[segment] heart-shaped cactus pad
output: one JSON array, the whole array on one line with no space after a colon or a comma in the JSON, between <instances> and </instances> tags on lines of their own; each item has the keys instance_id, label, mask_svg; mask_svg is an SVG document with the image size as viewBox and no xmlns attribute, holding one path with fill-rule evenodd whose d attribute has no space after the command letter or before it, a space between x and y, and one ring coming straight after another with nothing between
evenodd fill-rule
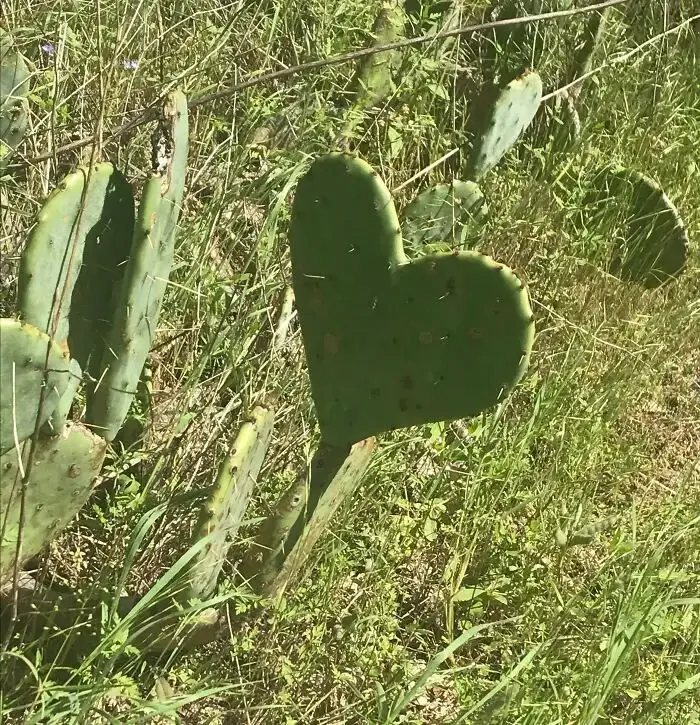
<instances>
[{"instance_id":1,"label":"heart-shaped cactus pad","mask_svg":"<svg viewBox=\"0 0 700 725\"><path fill-rule=\"evenodd\" d=\"M317 159L299 182L295 193L290 230L293 282L311 382L312 393L323 438L330 444L350 443L396 428L472 416L498 403L521 378L527 366L534 335L534 322L526 288L510 269L479 253L467 252L427 255L410 262L404 254L399 223L392 198L378 174L366 163L352 154L332 153Z\"/></svg>"}]
</instances>

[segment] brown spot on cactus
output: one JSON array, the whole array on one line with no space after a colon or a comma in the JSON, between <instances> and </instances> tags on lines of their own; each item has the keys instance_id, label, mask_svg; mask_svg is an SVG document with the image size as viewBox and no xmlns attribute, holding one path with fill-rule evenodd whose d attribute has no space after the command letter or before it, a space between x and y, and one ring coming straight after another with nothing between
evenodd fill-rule
<instances>
[{"instance_id":1,"label":"brown spot on cactus","mask_svg":"<svg viewBox=\"0 0 700 725\"><path fill-rule=\"evenodd\" d=\"M333 333L326 333L324 336L324 349L326 353L333 355L337 354L340 348L340 341L339 336Z\"/></svg>"}]
</instances>

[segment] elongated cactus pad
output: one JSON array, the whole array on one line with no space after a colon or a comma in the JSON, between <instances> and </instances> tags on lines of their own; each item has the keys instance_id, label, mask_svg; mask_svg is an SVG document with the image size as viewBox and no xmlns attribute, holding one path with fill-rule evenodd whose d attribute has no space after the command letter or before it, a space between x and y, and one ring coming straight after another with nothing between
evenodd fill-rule
<instances>
[{"instance_id":1,"label":"elongated cactus pad","mask_svg":"<svg viewBox=\"0 0 700 725\"><path fill-rule=\"evenodd\" d=\"M87 422L109 441L113 440L122 425L137 389L139 379L156 331L161 305L168 281L174 257L176 229L183 197L188 148L188 118L186 97L180 92L173 92L167 97L162 112L160 132L154 154L154 171L144 186L137 216L129 260L114 309L107 354L103 358L101 376L93 397L87 401Z\"/></svg>"},{"instance_id":2,"label":"elongated cactus pad","mask_svg":"<svg viewBox=\"0 0 700 725\"><path fill-rule=\"evenodd\" d=\"M128 258L133 235L135 214L133 190L120 171L113 168L106 185L101 215L96 224L86 236L82 258L82 264L72 296L69 317L69 333L68 342L71 355L92 378L98 379L109 336L115 300ZM93 390L90 385L88 395Z\"/></svg>"},{"instance_id":3,"label":"elongated cactus pad","mask_svg":"<svg viewBox=\"0 0 700 725\"><path fill-rule=\"evenodd\" d=\"M689 241L687 231L677 208L654 180L637 171L620 167L603 168L595 174L591 188L584 200L585 225L599 229L608 239L613 239L610 263L610 272L624 280L638 283L647 288L658 287L678 277L685 268L689 254Z\"/></svg>"},{"instance_id":4,"label":"elongated cactus pad","mask_svg":"<svg viewBox=\"0 0 700 725\"><path fill-rule=\"evenodd\" d=\"M186 593L187 598L208 599L215 591L218 578L229 548L242 522L260 470L270 443L273 429L274 415L273 411L262 406L255 406L249 419L244 423L232 445L230 453L222 462L210 496L201 513L194 541L210 536L210 542L195 561L189 571L189 587Z\"/></svg>"},{"instance_id":5,"label":"elongated cactus pad","mask_svg":"<svg viewBox=\"0 0 700 725\"><path fill-rule=\"evenodd\" d=\"M398 221L391 196L376 172L365 162L349 154L333 153L317 160L296 187L290 231L293 282L311 382L311 387L323 439L330 444L352 443L391 429L470 416L496 405L520 379L527 367L534 334L534 323L526 289L512 271L484 255L472 252L426 255L410 263L404 255Z\"/></svg>"},{"instance_id":6,"label":"elongated cactus pad","mask_svg":"<svg viewBox=\"0 0 700 725\"><path fill-rule=\"evenodd\" d=\"M5 32L0 29L0 166L6 160L14 149L18 146L25 134L28 123L28 110L26 98L30 89L29 72L23 56L18 52L12 49L10 38Z\"/></svg>"},{"instance_id":7,"label":"elongated cactus pad","mask_svg":"<svg viewBox=\"0 0 700 725\"><path fill-rule=\"evenodd\" d=\"M399 51L385 51L373 54L360 59L356 73L351 83L344 105L349 106L338 141L339 146L343 144L352 136L355 129L362 124L368 111L382 102L390 95L393 89L393 76L401 57ZM375 19L372 30L372 40L370 47L382 46L396 41L403 36L405 28L405 13L399 0L384 2Z\"/></svg>"},{"instance_id":8,"label":"elongated cactus pad","mask_svg":"<svg viewBox=\"0 0 700 725\"><path fill-rule=\"evenodd\" d=\"M542 83L538 74L532 71L527 71L494 93L493 99L486 104L486 110L479 119L473 147L467 163L467 176L471 179L478 180L498 163L503 156L516 142L531 123L540 105L542 94ZM490 90L486 95L492 95Z\"/></svg>"},{"instance_id":9,"label":"elongated cactus pad","mask_svg":"<svg viewBox=\"0 0 700 725\"><path fill-rule=\"evenodd\" d=\"M526 68L538 68L546 50L550 50L557 40L557 34L562 32L557 24L551 21L542 20L516 24L496 26L492 31L485 31L489 42L481 55L486 66L486 75L497 82L501 77L519 72ZM484 16L484 22L502 21L570 9L573 4L572 0L497 0L490 5Z\"/></svg>"},{"instance_id":10,"label":"elongated cactus pad","mask_svg":"<svg viewBox=\"0 0 700 725\"><path fill-rule=\"evenodd\" d=\"M280 596L290 582L297 578L314 545L329 526L335 513L352 495L368 467L372 453L376 446L376 440L372 438L351 445L333 446L322 442L312 459L308 483L306 474L299 478L280 500L273 515L264 521L242 565L242 573L258 592L273 597Z\"/></svg>"},{"instance_id":11,"label":"elongated cactus pad","mask_svg":"<svg viewBox=\"0 0 700 725\"><path fill-rule=\"evenodd\" d=\"M7 452L0 459L0 511L2 515L2 539L0 543L0 586L11 576L16 558L16 550L20 524L20 512L22 496L22 471L29 474L24 484L24 523L20 563L39 552L43 546L69 524L85 503L94 487L105 456L106 443L81 425L68 423L59 436L39 439L32 455L31 469L26 468L29 464L30 441L23 447L21 467L16 449Z\"/></svg>"},{"instance_id":12,"label":"elongated cactus pad","mask_svg":"<svg viewBox=\"0 0 700 725\"><path fill-rule=\"evenodd\" d=\"M454 180L451 184L440 184L424 191L409 203L403 213L402 229L404 242L417 250L424 246L443 243L452 247L464 246L470 233L484 222L488 214L488 208L481 190L475 182Z\"/></svg>"},{"instance_id":13,"label":"elongated cactus pad","mask_svg":"<svg viewBox=\"0 0 700 725\"><path fill-rule=\"evenodd\" d=\"M91 168L80 168L66 176L44 203L23 254L19 271L18 302L20 317L51 336L62 346L68 345L70 313L74 289L81 270L86 239L92 245L104 230L106 193L116 173L110 163L98 163ZM98 290L109 296L109 289ZM113 219L111 223L120 223L122 219ZM82 366L86 361L78 359ZM128 223L128 214L123 220Z\"/></svg>"},{"instance_id":14,"label":"elongated cactus pad","mask_svg":"<svg viewBox=\"0 0 700 725\"><path fill-rule=\"evenodd\" d=\"M46 335L33 326L14 319L0 319L0 455L15 446L15 441L21 442L32 436L40 411L39 426L43 425L53 413L70 380L69 369L70 357ZM43 404L41 401L43 388Z\"/></svg>"}]
</instances>

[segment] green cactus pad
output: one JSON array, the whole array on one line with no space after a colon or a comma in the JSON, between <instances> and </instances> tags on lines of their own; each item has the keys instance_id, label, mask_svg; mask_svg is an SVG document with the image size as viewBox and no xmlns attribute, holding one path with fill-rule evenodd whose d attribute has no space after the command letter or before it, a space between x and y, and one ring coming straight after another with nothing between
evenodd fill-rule
<instances>
[{"instance_id":1,"label":"green cactus pad","mask_svg":"<svg viewBox=\"0 0 700 725\"><path fill-rule=\"evenodd\" d=\"M37 222L31 233L20 264L18 292L18 305L21 318L53 337L62 347L68 344L70 316L73 292L81 270L84 248L88 239L92 245L105 226L105 202L107 190L113 179L115 172L110 163L98 163L89 170L86 166L68 174L46 200L39 214ZM85 361L78 359L82 366Z\"/></svg>"},{"instance_id":2,"label":"green cactus pad","mask_svg":"<svg viewBox=\"0 0 700 725\"><path fill-rule=\"evenodd\" d=\"M186 98L180 91L168 95L162 110L160 132L154 152L154 170L144 187L136 221L129 262L125 271L112 320L107 354L103 357L100 381L87 405L87 422L109 441L113 440L122 425L137 389L141 373L153 341L162 302L174 257L176 229L183 197L188 148L188 119Z\"/></svg>"},{"instance_id":3,"label":"green cactus pad","mask_svg":"<svg viewBox=\"0 0 700 725\"><path fill-rule=\"evenodd\" d=\"M365 108L375 105L383 100L392 90L392 72L397 63L398 55L397 51L369 55L361 59L358 68L354 81L358 102ZM373 41L372 47L383 46L397 41L403 36L405 27L405 14L400 2L384 2L375 20L372 30Z\"/></svg>"},{"instance_id":4,"label":"green cactus pad","mask_svg":"<svg viewBox=\"0 0 700 725\"><path fill-rule=\"evenodd\" d=\"M243 424L232 446L229 454L221 463L216 480L209 499L203 509L196 530L194 542L210 535L210 542L202 551L189 570L189 586L186 598L208 599L215 591L218 578L229 548L242 522L260 470L270 443L274 421L274 411L262 406L256 406L251 413L250 419Z\"/></svg>"},{"instance_id":5,"label":"green cactus pad","mask_svg":"<svg viewBox=\"0 0 700 725\"><path fill-rule=\"evenodd\" d=\"M637 171L620 167L606 167L595 174L589 191L584 200L585 226L597 229L607 238L613 240L609 268L611 273L623 280L638 283L647 288L656 288L678 277L684 271L689 255L689 238L679 211L654 180Z\"/></svg>"},{"instance_id":6,"label":"green cactus pad","mask_svg":"<svg viewBox=\"0 0 700 725\"><path fill-rule=\"evenodd\" d=\"M454 180L451 184L439 184L422 192L405 207L402 216L403 220L402 227L404 242L414 250L422 249L426 245L444 244L450 247L462 247L466 245L470 232L481 226L488 216L488 208L481 190L475 182Z\"/></svg>"},{"instance_id":7,"label":"green cactus pad","mask_svg":"<svg viewBox=\"0 0 700 725\"><path fill-rule=\"evenodd\" d=\"M561 32L557 24L550 21L535 21L533 22L497 26L485 35L489 42L480 55L486 66L486 75L496 80L503 75L511 75L527 67L538 69L546 49L550 51L557 41L557 34ZM573 4L571 0L498 0L490 5L484 16L484 22L502 21L570 9Z\"/></svg>"},{"instance_id":8,"label":"green cactus pad","mask_svg":"<svg viewBox=\"0 0 700 725\"><path fill-rule=\"evenodd\" d=\"M26 98L30 91L29 72L23 56L12 49L10 37L0 29L0 166L7 159L12 152L20 143L26 132L29 117Z\"/></svg>"},{"instance_id":9,"label":"green cactus pad","mask_svg":"<svg viewBox=\"0 0 700 725\"><path fill-rule=\"evenodd\" d=\"M73 520L87 500L94 487L105 456L106 443L81 425L68 423L59 436L39 439L33 452L31 469L24 485L24 511L25 515L20 563L35 554ZM10 450L0 458L0 508L3 526L0 547L0 585L11 578L15 562L17 541L19 532L22 484L22 470L27 471L30 444L28 441L22 453L23 464L20 468L17 449Z\"/></svg>"},{"instance_id":10,"label":"green cactus pad","mask_svg":"<svg viewBox=\"0 0 700 725\"><path fill-rule=\"evenodd\" d=\"M264 521L241 567L243 575L259 593L272 597L279 597L291 581L296 579L319 537L327 530L337 510L350 499L367 469L377 441L371 438L352 445L334 446L322 442L312 459L308 484L306 475L301 476L284 495L276 507L274 514Z\"/></svg>"},{"instance_id":11,"label":"green cactus pad","mask_svg":"<svg viewBox=\"0 0 700 725\"><path fill-rule=\"evenodd\" d=\"M15 431L18 443L24 441L34 433L40 406L42 388L45 380L45 390L39 425L43 425L55 410L70 380L69 371L70 359L66 353L46 335L34 327L15 319L0 319L0 455L15 446Z\"/></svg>"},{"instance_id":12,"label":"green cactus pad","mask_svg":"<svg viewBox=\"0 0 700 725\"><path fill-rule=\"evenodd\" d=\"M68 342L71 355L94 380L99 377L101 360L105 354L115 299L127 262L134 230L134 198L131 186L119 170L114 169L109 177L105 192L101 217L86 236L82 259L82 264L72 296L69 318L69 331Z\"/></svg>"},{"instance_id":13,"label":"green cactus pad","mask_svg":"<svg viewBox=\"0 0 700 725\"><path fill-rule=\"evenodd\" d=\"M354 129L364 121L367 111L383 102L393 91L393 76L401 57L399 51L386 51L376 53L360 59L355 76L352 80L347 94L342 105L349 106L340 136L342 143L353 134ZM369 47L377 47L395 42L404 36L406 16L400 2L393 0L383 3L375 19L372 29L372 40Z\"/></svg>"},{"instance_id":14,"label":"green cactus pad","mask_svg":"<svg viewBox=\"0 0 700 725\"><path fill-rule=\"evenodd\" d=\"M403 251L398 221L391 196L376 172L365 162L349 154L333 153L317 160L296 187L290 231L293 281L314 399L323 438L330 444L350 443L396 428L472 416L497 404L519 380L527 367L534 334L533 316L523 283L506 267L484 255L471 252L428 255L409 263Z\"/></svg>"},{"instance_id":15,"label":"green cactus pad","mask_svg":"<svg viewBox=\"0 0 700 725\"><path fill-rule=\"evenodd\" d=\"M494 92L490 90L486 93L486 110L477 122L478 128L467 164L467 178L478 180L498 163L503 156L516 142L532 122L540 105L542 94L542 83L538 74L532 71L526 71L502 88Z\"/></svg>"},{"instance_id":16,"label":"green cactus pad","mask_svg":"<svg viewBox=\"0 0 700 725\"><path fill-rule=\"evenodd\" d=\"M42 432L47 435L57 435L63 428L71 412L73 402L83 378L83 372L79 363L75 359L71 359L69 367L69 380L56 408L43 428Z\"/></svg>"}]
</instances>

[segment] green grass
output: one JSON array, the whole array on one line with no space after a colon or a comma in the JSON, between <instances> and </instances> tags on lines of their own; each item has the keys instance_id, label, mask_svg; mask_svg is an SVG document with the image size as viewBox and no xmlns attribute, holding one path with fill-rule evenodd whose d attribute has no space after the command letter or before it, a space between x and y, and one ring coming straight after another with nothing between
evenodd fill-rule
<instances>
[{"instance_id":1,"label":"green grass","mask_svg":"<svg viewBox=\"0 0 700 725\"><path fill-rule=\"evenodd\" d=\"M52 666L51 632L38 633L3 656L2 666L22 660L23 686L2 692L1 722L52 723L164 722L286 725L319 724L681 725L700 722L700 274L697 259L700 224L700 100L698 39L686 27L601 70L583 89L581 144L566 155L534 146L529 136L482 183L492 214L478 247L512 267L529 283L538 330L531 369L501 410L461 424L436 425L386 435L359 490L315 551L303 579L276 608L259 606L246 588L231 583L247 541L237 541L218 596L228 604L228 627L216 641L172 661L135 649L117 658L124 631L109 620L109 607L121 584L132 595L168 587L174 562L186 554L199 503L251 402L277 397L278 423L248 518L264 517L295 473L308 464L318 440L299 330L294 322L282 355L268 352L281 299L290 278L286 233L293 187L313 156L327 151L344 121L335 110L355 68L344 64L253 87L192 111L189 167L176 262L151 363L151 402L136 411L146 425L144 439L106 467L107 480L78 519L38 560L43 573L55 585L105 592L87 658L64 673ZM214 91L229 83L363 46L379 3L261 2L5 1L1 17L35 67L31 132L23 152L28 158L132 119L164 89L180 85L190 97ZM394 190L455 146L466 147L469 101L479 84L479 43L464 37L441 56L439 42L409 51L394 96L370 118L355 145ZM686 220L696 258L678 284L648 292L609 277L594 263L595 235L575 225L586 171L613 159L644 171L659 180ZM89 150L30 165L3 180L1 313L13 314L18 254L41 201L69 167L89 157ZM101 149L138 186L149 164L149 126L143 126ZM613 10L600 63L665 30L656 13L627 32L622 11ZM546 91L556 89L578 19L551 36L541 69ZM457 174L459 154L396 193L399 209L426 185ZM485 3L465 2L462 25L474 20ZM690 16L691 3L681 3L672 25ZM125 69L123 60L138 60L137 70ZM53 42L53 57L40 49Z\"/></svg>"}]
</instances>

